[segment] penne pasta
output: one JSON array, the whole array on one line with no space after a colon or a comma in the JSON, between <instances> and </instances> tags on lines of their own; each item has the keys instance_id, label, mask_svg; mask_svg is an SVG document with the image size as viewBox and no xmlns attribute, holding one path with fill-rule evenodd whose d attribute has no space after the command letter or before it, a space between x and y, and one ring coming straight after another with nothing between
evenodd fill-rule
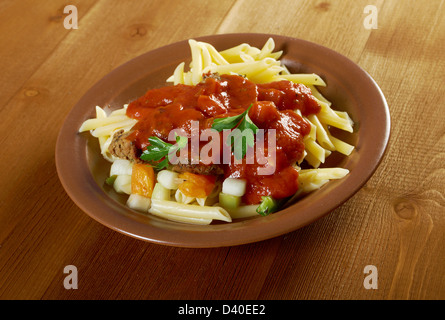
<instances>
[{"instance_id":1,"label":"penne pasta","mask_svg":"<svg viewBox=\"0 0 445 320\"><path fill-rule=\"evenodd\" d=\"M320 168L318 169L304 169L299 171L299 175L300 179L303 179L308 176L315 177L319 179L325 180L340 179L346 176L349 172L349 170L344 168Z\"/></svg>"},{"instance_id":2,"label":"penne pasta","mask_svg":"<svg viewBox=\"0 0 445 320\"><path fill-rule=\"evenodd\" d=\"M227 63L235 63L240 62L242 61L241 56L244 55L248 55L252 57L259 54L260 50L256 48L252 48L249 44L244 43L237 46L221 51L220 54Z\"/></svg>"},{"instance_id":3,"label":"penne pasta","mask_svg":"<svg viewBox=\"0 0 445 320\"><path fill-rule=\"evenodd\" d=\"M202 79L202 73L203 69L202 62L202 51L195 40L189 40L189 42L191 49L192 57L192 61L193 65L191 69L192 73L192 84L195 85L201 81Z\"/></svg>"},{"instance_id":4,"label":"penne pasta","mask_svg":"<svg viewBox=\"0 0 445 320\"><path fill-rule=\"evenodd\" d=\"M184 83L184 67L185 63L183 62L176 67L176 68L172 77L173 78L166 81L169 82L174 82L174 85Z\"/></svg>"},{"instance_id":5,"label":"penne pasta","mask_svg":"<svg viewBox=\"0 0 445 320\"><path fill-rule=\"evenodd\" d=\"M305 149L316 158L318 162L323 163L325 162L325 149L320 146L317 142L309 137L304 140L305 142Z\"/></svg>"},{"instance_id":6,"label":"penne pasta","mask_svg":"<svg viewBox=\"0 0 445 320\"><path fill-rule=\"evenodd\" d=\"M109 116L111 117L121 115L126 115L126 109L128 105L124 105L123 108L118 109L111 112Z\"/></svg>"},{"instance_id":7,"label":"penne pasta","mask_svg":"<svg viewBox=\"0 0 445 320\"><path fill-rule=\"evenodd\" d=\"M335 147L335 150L347 156L349 156L352 152L354 150L354 146L351 145L337 138L332 136L326 129L326 127L327 126L323 125L328 133L329 137L331 141Z\"/></svg>"},{"instance_id":8,"label":"penne pasta","mask_svg":"<svg viewBox=\"0 0 445 320\"><path fill-rule=\"evenodd\" d=\"M343 130L352 133L353 129L351 123L348 119L345 119L336 114L331 108L331 107L323 103L320 103L321 109L318 115L317 116L318 118L323 124L332 126Z\"/></svg>"},{"instance_id":9,"label":"penne pasta","mask_svg":"<svg viewBox=\"0 0 445 320\"><path fill-rule=\"evenodd\" d=\"M296 83L300 83L306 85L311 85L326 86L326 84L322 78L319 75L315 74L283 74L278 76L277 76L271 81L288 80Z\"/></svg>"},{"instance_id":10,"label":"penne pasta","mask_svg":"<svg viewBox=\"0 0 445 320\"><path fill-rule=\"evenodd\" d=\"M307 118L308 120L315 129L315 134L317 142L324 148L328 150L333 151L335 150L335 147L330 138L330 136L326 129L324 128L319 119L317 115L309 115Z\"/></svg>"},{"instance_id":11,"label":"penne pasta","mask_svg":"<svg viewBox=\"0 0 445 320\"><path fill-rule=\"evenodd\" d=\"M98 119L102 119L107 117L107 115L105 111L101 108L98 106L96 106L96 118Z\"/></svg>"},{"instance_id":12,"label":"penne pasta","mask_svg":"<svg viewBox=\"0 0 445 320\"><path fill-rule=\"evenodd\" d=\"M163 211L158 210L158 209L151 208L147 211L152 214L156 216L158 216L165 219L177 222L199 225L208 225L214 220L205 218L200 218L185 216L180 216L172 214L167 213Z\"/></svg>"},{"instance_id":13,"label":"penne pasta","mask_svg":"<svg viewBox=\"0 0 445 320\"><path fill-rule=\"evenodd\" d=\"M120 121L113 123L100 127L98 127L92 130L91 134L95 137L105 136L106 135L110 136L113 132L119 129L124 129L124 131L128 131L129 130L136 124L137 120L127 118L126 120Z\"/></svg>"},{"instance_id":14,"label":"penne pasta","mask_svg":"<svg viewBox=\"0 0 445 320\"><path fill-rule=\"evenodd\" d=\"M204 69L212 64L212 57L209 51L207 46L206 46L201 42L197 43L201 51L202 61L202 68Z\"/></svg>"},{"instance_id":15,"label":"penne pasta","mask_svg":"<svg viewBox=\"0 0 445 320\"><path fill-rule=\"evenodd\" d=\"M97 118L89 119L84 122L79 130L79 132L94 130L103 127L110 125L119 124L128 120L132 120L133 119L129 119L126 115L116 115L118 116L103 117L101 116Z\"/></svg>"},{"instance_id":16,"label":"penne pasta","mask_svg":"<svg viewBox=\"0 0 445 320\"><path fill-rule=\"evenodd\" d=\"M306 155L304 159L308 164L314 168L318 168L321 164L321 162L311 151L307 150L304 151L306 151Z\"/></svg>"},{"instance_id":17,"label":"penne pasta","mask_svg":"<svg viewBox=\"0 0 445 320\"><path fill-rule=\"evenodd\" d=\"M312 94L321 102L328 106L331 106L332 103L323 96L320 92L315 85L308 85L308 86L311 90Z\"/></svg>"},{"instance_id":18,"label":"penne pasta","mask_svg":"<svg viewBox=\"0 0 445 320\"><path fill-rule=\"evenodd\" d=\"M229 222L233 221L228 212L224 209L220 207L216 206L203 206L191 204L178 203L178 202L153 199L152 198L152 202L150 211L154 210L160 212L168 214L171 216L188 217L198 219L204 219L219 220Z\"/></svg>"},{"instance_id":19,"label":"penne pasta","mask_svg":"<svg viewBox=\"0 0 445 320\"><path fill-rule=\"evenodd\" d=\"M202 43L202 45L206 46L207 49L211 57L213 62L218 65L222 65L229 64L229 63L220 52L219 52L211 45L206 43Z\"/></svg>"}]
</instances>

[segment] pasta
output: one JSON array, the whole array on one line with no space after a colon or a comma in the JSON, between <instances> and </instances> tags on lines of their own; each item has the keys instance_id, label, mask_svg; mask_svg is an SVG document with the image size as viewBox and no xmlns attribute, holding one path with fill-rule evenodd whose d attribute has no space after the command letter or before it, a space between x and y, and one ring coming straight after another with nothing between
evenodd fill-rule
<instances>
[{"instance_id":1,"label":"pasta","mask_svg":"<svg viewBox=\"0 0 445 320\"><path fill-rule=\"evenodd\" d=\"M218 206L204 206L200 205L179 203L174 201L167 201L163 200L153 199L149 212L154 211L158 215L166 214L169 218L176 217L181 220L184 218L202 219L211 220L220 220L228 222L232 221L231 217L226 210Z\"/></svg>"},{"instance_id":2,"label":"pasta","mask_svg":"<svg viewBox=\"0 0 445 320\"><path fill-rule=\"evenodd\" d=\"M329 128L334 127L349 133L353 132L353 122L347 113L332 109L332 103L323 96L317 87L328 85L318 74L293 74L279 60L283 51L274 52L275 44L271 37L262 48L257 48L245 43L220 51L216 50L211 44L190 39L191 61L187 72L185 61L178 64L166 82L176 85L196 85L202 81L205 74L217 74L240 75L257 84L261 84L284 80L307 86L321 108L317 114L303 115L299 109L295 110L310 126L310 132L304 138L304 157L294 165L298 172L299 191L292 198L306 194L320 188L331 180L344 178L350 171L343 168L319 168L334 151L348 156L355 150L353 146L333 136ZM130 208L149 213L172 221L202 225L209 224L216 220L230 223L234 219L246 218L258 215L258 205L244 205L241 200L245 192L246 182L241 179L227 179L221 183L217 181L211 193L201 196L189 196L180 187L186 179L177 173L166 169L157 172L153 186L153 192L150 197L135 194L131 187L131 161L120 159L110 153L108 149L115 133L119 131L129 132L138 121L126 115L127 104L109 114L102 107L96 106L96 117L85 121L78 132L89 132L98 139L102 156L112 164L110 174L116 178L111 184L117 192L129 194L127 204ZM303 162L309 165L311 169L301 169Z\"/></svg>"},{"instance_id":3,"label":"pasta","mask_svg":"<svg viewBox=\"0 0 445 320\"><path fill-rule=\"evenodd\" d=\"M127 132L136 124L137 120L127 117L125 113L127 106L126 104L122 108L112 112L108 116L105 110L98 106L96 106L96 118L89 119L84 122L79 129L80 132L90 131L92 136L98 138L102 156L108 161L112 162L117 159L109 153L108 148L115 133L120 130Z\"/></svg>"}]
</instances>

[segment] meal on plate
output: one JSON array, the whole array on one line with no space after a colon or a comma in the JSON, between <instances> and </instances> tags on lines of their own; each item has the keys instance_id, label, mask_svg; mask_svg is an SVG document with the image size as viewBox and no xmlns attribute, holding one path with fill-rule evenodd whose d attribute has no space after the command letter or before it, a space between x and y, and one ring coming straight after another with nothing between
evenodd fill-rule
<instances>
[{"instance_id":1,"label":"meal on plate","mask_svg":"<svg viewBox=\"0 0 445 320\"><path fill-rule=\"evenodd\" d=\"M319 75L291 73L280 60L282 51L275 52L275 43L271 37L260 49L245 43L220 51L208 43L190 40L191 61L186 71L184 62L179 64L167 80L165 87L149 89L144 95L113 111L97 106L95 118L88 119L81 125L79 132L89 132L98 139L102 156L111 163L109 176L104 183L117 192L128 195L127 205L132 209L179 222L198 224L209 224L216 220L230 222L236 219L260 215L264 216L280 210L286 203L319 188L333 179L341 179L349 173L348 169L320 167L334 151L349 156L355 147L331 135L331 127L353 133L353 122L346 112L334 110L318 88L327 85Z\"/></svg>"}]
</instances>

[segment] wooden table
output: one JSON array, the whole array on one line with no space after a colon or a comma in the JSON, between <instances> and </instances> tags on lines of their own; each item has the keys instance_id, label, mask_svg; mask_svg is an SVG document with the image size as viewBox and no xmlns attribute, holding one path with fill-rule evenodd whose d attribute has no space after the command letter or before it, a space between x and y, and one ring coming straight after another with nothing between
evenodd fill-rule
<instances>
[{"instance_id":1,"label":"wooden table","mask_svg":"<svg viewBox=\"0 0 445 320\"><path fill-rule=\"evenodd\" d=\"M384 0L336 1L259 0L187 1L161 0L135 1L81 0L61 1L2 0L0 4L0 68L1 72L0 113L1 172L0 193L0 299L188 299L324 299L445 299L445 94L444 85L445 1ZM175 248L143 242L121 234L101 225L79 209L69 198L58 179L54 155L57 135L68 112L91 86L114 68L145 52L178 41L204 35L249 32L280 34L312 41L340 52L369 72L379 85L387 98L392 118L391 140L383 162L368 183L346 203L315 223L291 233L258 243L213 249ZM70 3L78 9L78 29L66 29L64 8ZM78 274L78 289L65 289L64 282L69 273L65 266L76 266ZM364 10L370 3L377 12L377 29L372 29L371 11ZM378 274L377 288L366 288L367 277Z\"/></svg>"}]
</instances>

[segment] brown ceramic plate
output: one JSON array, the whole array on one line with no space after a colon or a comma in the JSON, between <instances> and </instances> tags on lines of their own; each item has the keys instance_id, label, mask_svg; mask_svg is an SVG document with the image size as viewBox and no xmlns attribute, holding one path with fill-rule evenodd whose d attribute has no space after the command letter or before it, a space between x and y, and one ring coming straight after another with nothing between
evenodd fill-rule
<instances>
[{"instance_id":1,"label":"brown ceramic plate","mask_svg":"<svg viewBox=\"0 0 445 320\"><path fill-rule=\"evenodd\" d=\"M183 247L217 247L244 244L272 238L298 229L322 217L343 203L357 192L371 176L379 164L387 146L390 130L390 116L386 101L379 87L367 73L354 63L340 54L319 45L301 40L277 35L257 34L225 34L208 36L196 39L210 43L221 50L246 42L254 46L261 48L269 37L273 37L277 50L284 50L282 60L293 73L318 73L328 85L320 91L332 102L335 109L347 111L355 122L354 134L339 132L337 136L356 146L355 151L348 157L332 154L325 166L340 166L350 170L350 174L343 179L331 182L287 208L266 217L260 216L230 223L222 223L206 226L196 226L167 221L157 217L136 212L125 206L125 198L103 185L110 166L100 155L97 140L88 133L79 134L78 129L85 120L94 116L96 105L116 109L145 93L147 89L166 85L165 80L172 74L175 67L182 61L190 61L190 50L187 41L175 43L144 54L115 69L91 88L72 109L61 129L56 146L56 161L58 174L67 193L78 206L95 220L110 228L127 235L158 244Z\"/></svg>"}]
</instances>

